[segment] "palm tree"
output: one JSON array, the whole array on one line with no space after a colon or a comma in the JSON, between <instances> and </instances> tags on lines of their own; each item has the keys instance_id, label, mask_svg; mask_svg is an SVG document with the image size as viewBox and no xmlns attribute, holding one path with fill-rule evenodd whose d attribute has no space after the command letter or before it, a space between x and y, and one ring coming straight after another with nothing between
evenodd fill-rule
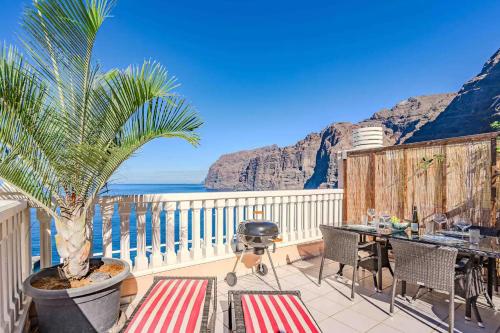
<instances>
[{"instance_id":1,"label":"palm tree","mask_svg":"<svg viewBox=\"0 0 500 333\"><path fill-rule=\"evenodd\" d=\"M113 0L34 0L33 4L25 9L22 20L23 32L21 41L27 55L23 56L17 49L7 46L0 47L0 179L14 187L35 205L50 214L55 219L57 251L63 260L63 271L68 279L78 279L88 274L90 243L87 233L87 224L91 219L93 203L102 188L121 164L143 145L155 138L181 138L196 146L199 138L195 131L203 123L185 100L174 93L177 83L159 63L146 61L140 66L132 66L124 70L103 71L92 59L93 48L97 32L115 4Z\"/></svg>"}]
</instances>

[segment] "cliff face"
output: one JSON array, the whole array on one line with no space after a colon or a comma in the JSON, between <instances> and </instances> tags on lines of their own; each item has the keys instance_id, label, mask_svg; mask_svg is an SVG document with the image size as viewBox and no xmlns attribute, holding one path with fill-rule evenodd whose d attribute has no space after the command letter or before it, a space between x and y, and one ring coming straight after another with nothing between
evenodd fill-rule
<instances>
[{"instance_id":1,"label":"cliff face","mask_svg":"<svg viewBox=\"0 0 500 333\"><path fill-rule=\"evenodd\" d=\"M205 186L210 189L221 190L266 190L316 188L327 186L335 186L337 181L337 162L333 155L338 151L350 148L352 130L360 126L383 126L385 134L385 144L390 145L403 142L426 123L435 119L455 96L455 94L439 94L426 96L413 97L399 103L391 109L383 109L376 113L372 117L357 124L347 123L333 123L318 134L314 133L292 146L281 148L276 145L224 155L217 160L210 168L205 181Z\"/></svg>"},{"instance_id":2,"label":"cliff face","mask_svg":"<svg viewBox=\"0 0 500 333\"><path fill-rule=\"evenodd\" d=\"M414 142L475 134L492 131L490 124L500 119L500 48L485 64L478 75L464 84L458 94L443 112L433 121L428 123L415 133L407 142Z\"/></svg>"}]
</instances>

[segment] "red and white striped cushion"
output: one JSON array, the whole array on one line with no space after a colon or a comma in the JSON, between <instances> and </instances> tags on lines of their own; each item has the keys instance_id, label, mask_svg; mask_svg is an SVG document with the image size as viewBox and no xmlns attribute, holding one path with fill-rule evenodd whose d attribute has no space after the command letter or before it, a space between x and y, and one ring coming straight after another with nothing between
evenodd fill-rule
<instances>
[{"instance_id":1,"label":"red and white striped cushion","mask_svg":"<svg viewBox=\"0 0 500 333\"><path fill-rule=\"evenodd\" d=\"M158 281L138 310L130 322L126 330L127 333L138 332L199 332L200 328L205 297L208 282L207 280L187 279L167 279Z\"/></svg>"},{"instance_id":2,"label":"red and white striped cushion","mask_svg":"<svg viewBox=\"0 0 500 333\"><path fill-rule=\"evenodd\" d=\"M244 317L246 331L250 333L257 332L320 332L319 328L300 299L297 296L288 294L282 295L256 294L250 294L246 295L242 295L242 302Z\"/></svg>"}]
</instances>

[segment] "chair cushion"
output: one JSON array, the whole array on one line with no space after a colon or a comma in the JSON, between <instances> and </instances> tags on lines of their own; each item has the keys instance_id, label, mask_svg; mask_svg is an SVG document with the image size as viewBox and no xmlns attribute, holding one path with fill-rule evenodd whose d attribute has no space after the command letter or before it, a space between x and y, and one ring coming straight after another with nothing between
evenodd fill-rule
<instances>
[{"instance_id":1,"label":"chair cushion","mask_svg":"<svg viewBox=\"0 0 500 333\"><path fill-rule=\"evenodd\" d=\"M245 328L247 333L260 332L320 332L320 330L312 317L300 298L295 295L285 294L278 294L274 295L264 294L246 294L241 297L244 316Z\"/></svg>"},{"instance_id":2,"label":"chair cushion","mask_svg":"<svg viewBox=\"0 0 500 333\"><path fill-rule=\"evenodd\" d=\"M183 332L199 332L200 328L208 281L197 279L166 279L164 280L158 280L156 284L144 298L139 307L135 312L125 332L152 332L156 331Z\"/></svg>"}]
</instances>

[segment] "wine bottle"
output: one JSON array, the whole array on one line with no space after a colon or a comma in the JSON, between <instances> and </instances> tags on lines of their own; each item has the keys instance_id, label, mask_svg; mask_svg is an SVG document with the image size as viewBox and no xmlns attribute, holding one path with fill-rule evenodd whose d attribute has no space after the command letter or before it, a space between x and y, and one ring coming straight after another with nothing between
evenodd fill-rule
<instances>
[{"instance_id":1,"label":"wine bottle","mask_svg":"<svg viewBox=\"0 0 500 333\"><path fill-rule=\"evenodd\" d=\"M412 220L411 225L411 230L412 234L418 234L419 232L419 223L417 211L417 207L415 206L413 206Z\"/></svg>"}]
</instances>

